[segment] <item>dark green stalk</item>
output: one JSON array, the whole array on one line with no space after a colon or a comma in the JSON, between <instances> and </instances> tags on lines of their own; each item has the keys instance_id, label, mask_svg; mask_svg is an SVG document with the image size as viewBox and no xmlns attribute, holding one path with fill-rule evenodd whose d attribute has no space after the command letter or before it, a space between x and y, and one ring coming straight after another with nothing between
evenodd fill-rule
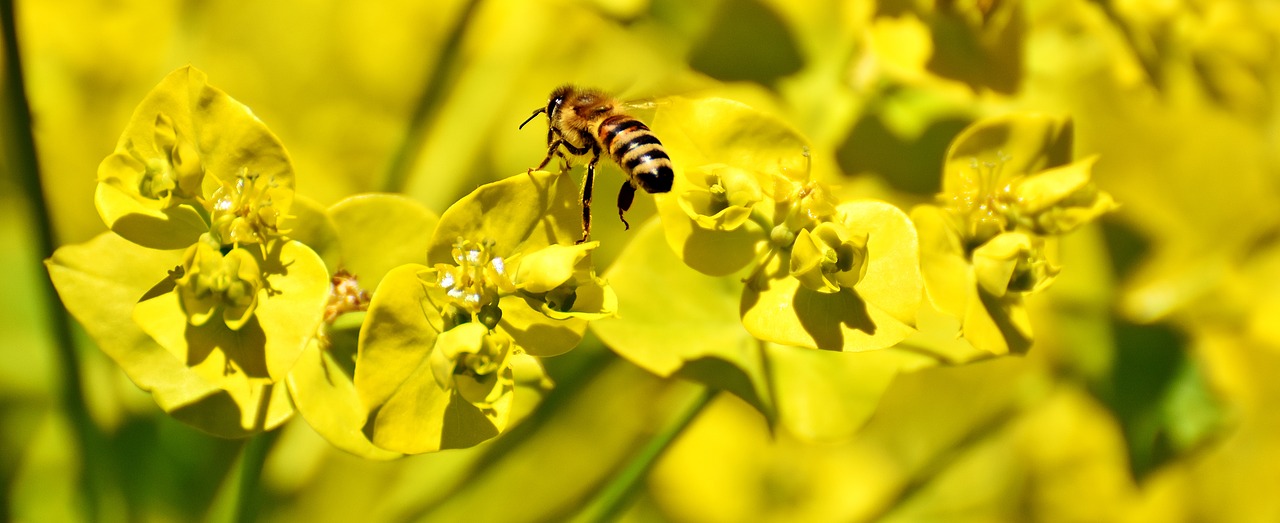
<instances>
[{"instance_id":1,"label":"dark green stalk","mask_svg":"<svg viewBox=\"0 0 1280 523\"><path fill-rule=\"evenodd\" d=\"M1144 51L1139 41L1139 36L1136 29L1125 20L1121 16L1116 10L1112 0L1095 0L1107 17L1119 31L1132 52L1135 59L1142 68L1154 88L1158 91L1162 91L1164 82L1159 70L1158 57L1152 56Z\"/></svg>"},{"instance_id":2,"label":"dark green stalk","mask_svg":"<svg viewBox=\"0 0 1280 523\"><path fill-rule=\"evenodd\" d=\"M645 478L659 459L671 445L679 435L683 433L714 398L718 390L711 387L704 387L675 419L644 446L604 487L583 511L575 517L575 521L614 521L631 505Z\"/></svg>"},{"instance_id":3,"label":"dark green stalk","mask_svg":"<svg viewBox=\"0 0 1280 523\"><path fill-rule=\"evenodd\" d=\"M36 249L42 260L53 253L56 243L52 219L43 189L31 123L31 117L17 38L14 4L12 0L0 0L0 31L3 35L4 69L3 101L6 120L3 124L3 134L9 141L4 160L7 164L2 170L10 172L17 181L30 213L29 223L35 226ZM103 473L99 448L102 438L87 412L81 381L81 371L70 319L58 298L51 279L47 277L41 281L49 327L57 354L60 386L59 404L73 427L82 462L81 486L85 500L84 515L90 521L100 520L97 476ZM41 267L41 273L49 274Z\"/></svg>"},{"instance_id":4,"label":"dark green stalk","mask_svg":"<svg viewBox=\"0 0 1280 523\"><path fill-rule=\"evenodd\" d=\"M422 149L422 142L427 134L429 125L439 111L447 89L456 78L458 65L459 49L471 20L481 0L469 0L457 18L447 38L442 46L434 67L427 79L427 83L418 100L410 119L409 126L392 158L391 164L383 178L380 191L398 193L404 190L417 163Z\"/></svg>"},{"instance_id":5,"label":"dark green stalk","mask_svg":"<svg viewBox=\"0 0 1280 523\"><path fill-rule=\"evenodd\" d=\"M241 523L247 523L257 520L262 497L259 489L261 474L268 452L278 436L279 431L272 431L259 433L247 440L241 454L235 505L235 514L234 521Z\"/></svg>"},{"instance_id":6,"label":"dark green stalk","mask_svg":"<svg viewBox=\"0 0 1280 523\"><path fill-rule=\"evenodd\" d=\"M1005 408L994 414L972 430L967 433L952 445L937 452L901 485L894 496L881 505L881 510L863 519L863 521L882 521L904 506L946 471L969 451L1007 427L1023 411L1016 405Z\"/></svg>"}]
</instances>

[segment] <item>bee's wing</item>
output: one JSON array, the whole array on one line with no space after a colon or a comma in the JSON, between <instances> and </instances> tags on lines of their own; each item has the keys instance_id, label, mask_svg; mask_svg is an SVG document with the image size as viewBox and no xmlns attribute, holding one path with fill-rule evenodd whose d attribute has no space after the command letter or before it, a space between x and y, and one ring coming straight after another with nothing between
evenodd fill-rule
<instances>
[{"instance_id":1,"label":"bee's wing","mask_svg":"<svg viewBox=\"0 0 1280 523\"><path fill-rule=\"evenodd\" d=\"M644 98L642 99L625 101L621 103L622 109L644 121L652 121L655 114L662 106L669 105L670 101L666 98Z\"/></svg>"},{"instance_id":2,"label":"bee's wing","mask_svg":"<svg viewBox=\"0 0 1280 523\"><path fill-rule=\"evenodd\" d=\"M623 107L628 110L645 111L652 111L657 109L659 105L664 105L670 103L665 100L650 98L648 99L644 99L628 101L622 103Z\"/></svg>"}]
</instances>

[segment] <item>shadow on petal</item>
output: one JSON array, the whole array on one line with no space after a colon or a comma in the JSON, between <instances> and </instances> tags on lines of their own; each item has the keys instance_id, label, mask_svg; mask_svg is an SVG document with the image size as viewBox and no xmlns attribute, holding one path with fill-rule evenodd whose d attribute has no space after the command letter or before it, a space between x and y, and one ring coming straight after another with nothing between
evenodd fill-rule
<instances>
[{"instance_id":1,"label":"shadow on petal","mask_svg":"<svg viewBox=\"0 0 1280 523\"><path fill-rule=\"evenodd\" d=\"M250 378L269 378L265 356L266 336L259 321L254 316L237 331L232 331L221 322L211 321L200 326L187 325L184 335L187 346L187 366L194 367L205 361L214 350L220 349L226 356L228 365L233 362Z\"/></svg>"},{"instance_id":2,"label":"shadow on petal","mask_svg":"<svg viewBox=\"0 0 1280 523\"><path fill-rule=\"evenodd\" d=\"M685 241L681 255L686 264L705 275L720 276L732 274L746 266L756 257L756 242L762 235L746 226L726 231L712 231L694 226L689 236Z\"/></svg>"},{"instance_id":3,"label":"shadow on petal","mask_svg":"<svg viewBox=\"0 0 1280 523\"><path fill-rule=\"evenodd\" d=\"M148 248L163 250L169 250L185 248L197 242L201 234L208 230L208 225L196 210L188 205L181 205L160 210L155 214L134 212L122 215L109 224L112 231L133 242Z\"/></svg>"},{"instance_id":4,"label":"shadow on petal","mask_svg":"<svg viewBox=\"0 0 1280 523\"><path fill-rule=\"evenodd\" d=\"M152 299L169 293L174 290L177 280L183 276L185 272L182 266L178 265L172 270L168 274L164 279L157 283L144 294L138 301L140 302Z\"/></svg>"},{"instance_id":5,"label":"shadow on petal","mask_svg":"<svg viewBox=\"0 0 1280 523\"><path fill-rule=\"evenodd\" d=\"M1024 354L1031 346L1033 342L1033 336L1025 318L1015 317L1021 315L1025 316L1026 312L1019 309L1020 303L1003 300L988 293L979 288L977 293L983 306L999 331L1003 336L1009 353L1016 354Z\"/></svg>"},{"instance_id":6,"label":"shadow on petal","mask_svg":"<svg viewBox=\"0 0 1280 523\"><path fill-rule=\"evenodd\" d=\"M702 383L706 383L730 392L752 405L772 422L776 421L776 412L766 379L761 376L755 376L756 380L742 368L742 362L732 362L711 356L686 360L675 376Z\"/></svg>"},{"instance_id":7,"label":"shadow on petal","mask_svg":"<svg viewBox=\"0 0 1280 523\"><path fill-rule=\"evenodd\" d=\"M211 426L224 427L228 426L225 420L239 420L243 417L240 407L232 397L226 391L218 391L193 402L170 411L169 414L178 420L200 429ZM246 430L243 434L221 432L214 434L221 437L247 436L252 433Z\"/></svg>"},{"instance_id":8,"label":"shadow on petal","mask_svg":"<svg viewBox=\"0 0 1280 523\"><path fill-rule=\"evenodd\" d=\"M794 295L793 304L795 313L801 325L813 339L818 349L842 351L845 343L841 325L853 330L859 330L871 335L876 334L876 326L869 313L865 302L850 288L834 293L820 293L800 286Z\"/></svg>"},{"instance_id":9,"label":"shadow on petal","mask_svg":"<svg viewBox=\"0 0 1280 523\"><path fill-rule=\"evenodd\" d=\"M450 401L444 412L444 420L439 449L468 448L474 446L478 443L496 436L500 432L494 424L479 408L465 400L462 396L455 392L450 395Z\"/></svg>"}]
</instances>

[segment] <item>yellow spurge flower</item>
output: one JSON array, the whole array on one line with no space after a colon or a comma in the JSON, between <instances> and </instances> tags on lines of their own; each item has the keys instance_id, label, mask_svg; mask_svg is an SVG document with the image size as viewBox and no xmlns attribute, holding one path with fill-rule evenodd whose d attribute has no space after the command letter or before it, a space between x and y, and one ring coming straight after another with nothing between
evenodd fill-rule
<instances>
[{"instance_id":1,"label":"yellow spurge flower","mask_svg":"<svg viewBox=\"0 0 1280 523\"><path fill-rule=\"evenodd\" d=\"M774 176L775 183L772 198L779 204L778 215L784 219L774 219L776 225L783 225L793 232L812 227L817 224L835 219L836 208L840 203L827 189L823 184L815 181L800 182L780 176Z\"/></svg>"},{"instance_id":2,"label":"yellow spurge flower","mask_svg":"<svg viewBox=\"0 0 1280 523\"><path fill-rule=\"evenodd\" d=\"M233 330L238 330L251 318L258 303L258 292L264 284L259 266L253 255L242 249L233 249L224 256L207 238L188 249L183 263L184 274L176 282L182 305L190 324L196 326L204 325L217 312L221 309L225 324Z\"/></svg>"},{"instance_id":3,"label":"yellow spurge flower","mask_svg":"<svg viewBox=\"0 0 1280 523\"><path fill-rule=\"evenodd\" d=\"M512 355L513 344L510 337L498 332L491 331L479 323L467 323L440 334L428 359L436 383L445 391L456 391L471 404L481 407L494 403L504 394L509 393L513 384L507 358Z\"/></svg>"},{"instance_id":4,"label":"yellow spurge flower","mask_svg":"<svg viewBox=\"0 0 1280 523\"><path fill-rule=\"evenodd\" d=\"M749 220L755 204L763 200L764 194L755 174L742 169L722 164L710 164L695 168L688 177L694 181L694 188L688 190L679 195L678 200L681 209L700 227L711 230L722 231L736 229Z\"/></svg>"},{"instance_id":5,"label":"yellow spurge flower","mask_svg":"<svg viewBox=\"0 0 1280 523\"><path fill-rule=\"evenodd\" d=\"M1044 241L1023 233L1013 232L1002 234L992 239L974 251L973 256L974 273L979 286L992 296L1002 297L1009 293L1033 293L1045 289L1061 270L1047 259L1043 250Z\"/></svg>"},{"instance_id":6,"label":"yellow spurge flower","mask_svg":"<svg viewBox=\"0 0 1280 523\"><path fill-rule=\"evenodd\" d=\"M510 263L515 265L515 284L523 297L530 299L544 316L556 320L575 318L590 320L614 316L616 312L616 297L604 282L596 277L589 259L590 252L599 246L599 241L572 245L550 245L526 254L518 253L512 257Z\"/></svg>"},{"instance_id":7,"label":"yellow spurge flower","mask_svg":"<svg viewBox=\"0 0 1280 523\"><path fill-rule=\"evenodd\" d=\"M262 244L282 234L278 227L281 219L285 217L281 209L274 204L273 193L290 189L282 187L272 176L261 176L242 168L233 181L223 183L211 196L213 229L221 243L230 245Z\"/></svg>"},{"instance_id":8,"label":"yellow spurge flower","mask_svg":"<svg viewBox=\"0 0 1280 523\"><path fill-rule=\"evenodd\" d=\"M206 74L187 66L169 74L136 108L113 153L102 160L97 172L98 184L94 198L97 211L108 228L134 243L153 249L186 249L212 230L218 243L237 245L258 242L275 234L278 221L287 214L293 197L293 169L282 143L250 109L208 84ZM246 177L253 177L270 187L246 183Z\"/></svg>"},{"instance_id":9,"label":"yellow spurge flower","mask_svg":"<svg viewBox=\"0 0 1280 523\"><path fill-rule=\"evenodd\" d=\"M789 274L799 280L804 287L823 293L833 293L845 288L851 288L859 282L866 273L867 261L867 233L854 234L838 222L823 222L812 230L800 230L791 251Z\"/></svg>"},{"instance_id":10,"label":"yellow spurge flower","mask_svg":"<svg viewBox=\"0 0 1280 523\"><path fill-rule=\"evenodd\" d=\"M459 238L452 249L451 254L454 265L439 263L423 277L426 282L443 290L448 300L453 306L469 315L475 315L485 311L494 310L501 295L514 292L515 288L508 276L505 259L493 252L493 241L475 241ZM498 318L493 319L494 325L500 317L500 311L496 311Z\"/></svg>"},{"instance_id":11,"label":"yellow spurge flower","mask_svg":"<svg viewBox=\"0 0 1280 523\"><path fill-rule=\"evenodd\" d=\"M1038 234L1057 235L1068 233L1108 212L1116 209L1118 205L1108 193L1099 190L1091 181L1091 170L1097 159L1096 155L1076 162L1017 178L1008 185L1000 198L1013 222Z\"/></svg>"},{"instance_id":12,"label":"yellow spurge flower","mask_svg":"<svg viewBox=\"0 0 1280 523\"><path fill-rule=\"evenodd\" d=\"M589 317L616 311L616 299L603 281L593 278L589 253L597 244L570 245L581 236L578 184L572 176L536 171L522 173L479 187L443 212L436 224L427 253L428 266L412 263L390 269L378 285L361 329L353 383L367 417L361 428L374 446L402 453L419 453L472 446L507 430L515 398L514 369L523 358L559 355L573 348L581 339ZM547 311L552 307L572 310L557 318Z\"/></svg>"},{"instance_id":13,"label":"yellow spurge flower","mask_svg":"<svg viewBox=\"0 0 1280 523\"><path fill-rule=\"evenodd\" d=\"M953 193L940 195L945 207L955 222L956 229L961 233L962 244L969 250L981 245L1009 228L1009 221L1005 215L1005 211L1000 199L1001 191L996 187L1002 176L1002 168L1007 159L1002 157L997 162L980 162L976 159L971 160L970 168L960 178L960 185Z\"/></svg>"}]
</instances>

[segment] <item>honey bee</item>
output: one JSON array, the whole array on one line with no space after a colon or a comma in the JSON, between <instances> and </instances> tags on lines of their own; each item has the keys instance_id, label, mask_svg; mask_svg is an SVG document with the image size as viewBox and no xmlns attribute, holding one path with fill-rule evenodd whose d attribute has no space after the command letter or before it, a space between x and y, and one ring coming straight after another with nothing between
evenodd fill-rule
<instances>
[{"instance_id":1,"label":"honey bee","mask_svg":"<svg viewBox=\"0 0 1280 523\"><path fill-rule=\"evenodd\" d=\"M625 112L626 105L600 91L580 88L572 85L563 85L552 92L546 106L538 108L520 125L521 129L540 114L546 113L549 123L547 138L548 153L541 163L530 171L543 169L556 155L562 159L566 168L570 161L564 151L576 156L592 155L586 166L586 173L581 194L583 235L579 243L589 240L591 224L590 210L596 165L603 151L607 151L615 163L623 170L627 177L620 190L617 201L619 216L627 230L629 226L624 215L633 202L637 186L652 194L670 192L674 177L671 161L661 143L645 124Z\"/></svg>"}]
</instances>

